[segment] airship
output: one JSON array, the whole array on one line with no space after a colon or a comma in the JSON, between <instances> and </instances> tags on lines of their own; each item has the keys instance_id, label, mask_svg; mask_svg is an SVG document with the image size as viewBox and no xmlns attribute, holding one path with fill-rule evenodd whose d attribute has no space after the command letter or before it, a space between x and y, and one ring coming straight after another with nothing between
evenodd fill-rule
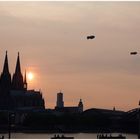
<instances>
[{"instance_id":1,"label":"airship","mask_svg":"<svg viewBox=\"0 0 140 140\"><path fill-rule=\"evenodd\" d=\"M136 52L130 52L130 55L136 55L138 53Z\"/></svg>"},{"instance_id":2,"label":"airship","mask_svg":"<svg viewBox=\"0 0 140 140\"><path fill-rule=\"evenodd\" d=\"M91 36L87 36L87 39L94 39L96 37L93 35L89 35Z\"/></svg>"}]
</instances>

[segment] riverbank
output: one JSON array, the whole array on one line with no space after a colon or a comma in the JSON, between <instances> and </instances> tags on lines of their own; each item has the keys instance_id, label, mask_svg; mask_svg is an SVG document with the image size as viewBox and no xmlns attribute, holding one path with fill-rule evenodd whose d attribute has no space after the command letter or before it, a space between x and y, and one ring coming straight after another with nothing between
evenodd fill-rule
<instances>
[{"instance_id":1,"label":"riverbank","mask_svg":"<svg viewBox=\"0 0 140 140\"><path fill-rule=\"evenodd\" d=\"M123 130L119 129L121 130L110 130L106 128L105 130L105 128L103 129L100 128L92 130L71 130L73 129L69 130L63 130L57 129L53 130L45 129L38 129L23 127L13 127L15 128L11 128L11 133L30 133L37 134L37 133L39 134L43 133L41 134L46 133L53 133L51 134L56 133L70 133L68 134L77 133L121 133L136 134L137 136L137 132L135 131ZM4 129L1 129L0 131L1 135L2 133L6 133L8 132L8 128L4 127Z\"/></svg>"}]
</instances>

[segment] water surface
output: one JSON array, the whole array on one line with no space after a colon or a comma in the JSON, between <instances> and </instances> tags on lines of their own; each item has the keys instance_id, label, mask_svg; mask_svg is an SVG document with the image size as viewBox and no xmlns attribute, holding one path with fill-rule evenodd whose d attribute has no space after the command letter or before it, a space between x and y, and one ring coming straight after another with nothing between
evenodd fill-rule
<instances>
[{"instance_id":1,"label":"water surface","mask_svg":"<svg viewBox=\"0 0 140 140\"><path fill-rule=\"evenodd\" d=\"M55 134L59 134L57 133L12 133L11 136L12 139L49 139L55 135ZM97 137L97 133L66 133L63 135L67 136L71 136L75 138L76 139L96 139ZM126 136L127 139L137 139L137 135L135 134L125 134L125 133L122 135ZM2 134L6 137L4 138L8 138L8 134ZM117 135L119 133L113 133L115 134L111 134L113 135ZM60 134L61 135L64 133Z\"/></svg>"}]
</instances>

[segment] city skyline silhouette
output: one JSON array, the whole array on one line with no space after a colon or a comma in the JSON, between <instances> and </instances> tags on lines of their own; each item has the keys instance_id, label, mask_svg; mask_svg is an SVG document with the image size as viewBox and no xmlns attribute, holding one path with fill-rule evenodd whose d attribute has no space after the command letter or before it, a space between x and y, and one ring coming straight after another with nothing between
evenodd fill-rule
<instances>
[{"instance_id":1,"label":"city skyline silhouette","mask_svg":"<svg viewBox=\"0 0 140 140\"><path fill-rule=\"evenodd\" d=\"M8 51L9 67L10 74L14 73L16 62L17 52L20 52L21 66L22 75L25 71L34 73L34 79L30 81L28 80L29 89L41 90L46 104L46 108L54 108L56 101L56 95L59 91L61 89L65 96L65 103L67 106L76 105L80 98L83 99L85 109L92 108L92 107L113 109L114 105L119 110L127 111L138 106L140 87L139 89L140 81L140 58L139 54L135 56L130 55L130 51L140 51L139 44L139 38L140 34L139 29L140 18L139 14L140 10L140 2L0 2L1 7L0 10L0 32L1 30L0 39L1 37L0 46L1 46L0 53L0 72L2 72L3 64L6 50ZM87 35L96 35L95 39L91 40L87 40Z\"/></svg>"}]
</instances>

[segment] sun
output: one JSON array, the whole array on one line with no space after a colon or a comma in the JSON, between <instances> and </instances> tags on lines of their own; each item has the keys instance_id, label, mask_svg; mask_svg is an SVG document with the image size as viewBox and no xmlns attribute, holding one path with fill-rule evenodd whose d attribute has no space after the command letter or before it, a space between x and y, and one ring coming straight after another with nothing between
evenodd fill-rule
<instances>
[{"instance_id":1,"label":"sun","mask_svg":"<svg viewBox=\"0 0 140 140\"><path fill-rule=\"evenodd\" d=\"M28 81L32 81L34 77L33 73L31 72L30 71L27 75L27 78L30 80Z\"/></svg>"}]
</instances>

